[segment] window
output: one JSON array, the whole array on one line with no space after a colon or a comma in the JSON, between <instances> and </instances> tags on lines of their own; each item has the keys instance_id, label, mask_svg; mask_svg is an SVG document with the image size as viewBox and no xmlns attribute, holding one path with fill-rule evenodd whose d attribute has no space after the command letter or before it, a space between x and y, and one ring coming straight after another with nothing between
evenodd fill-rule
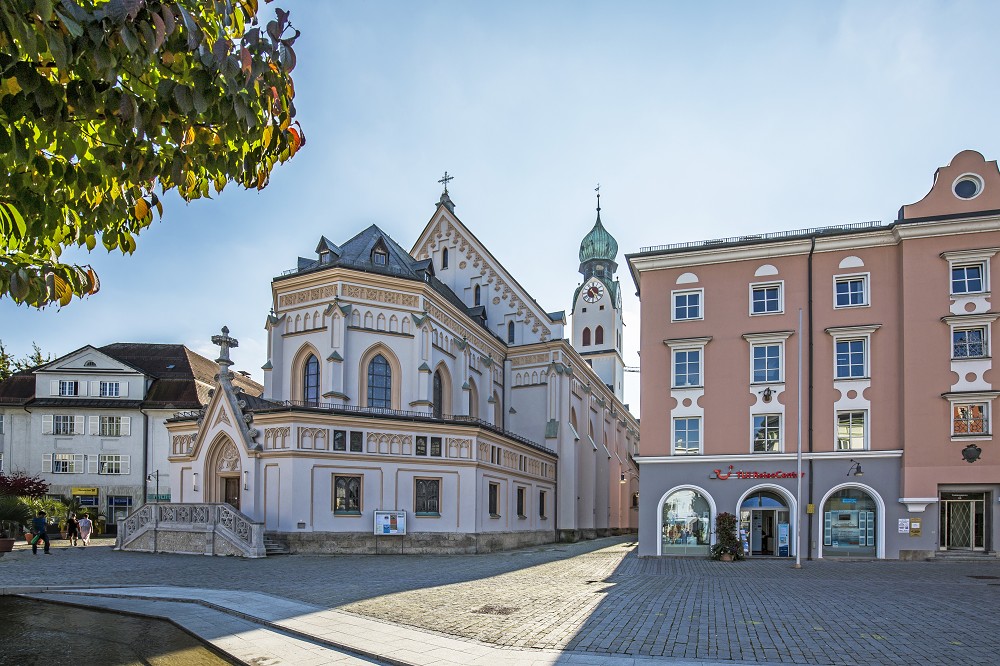
<instances>
[{"instance_id":1,"label":"window","mask_svg":"<svg viewBox=\"0 0 1000 666\"><path fill-rule=\"evenodd\" d=\"M850 340L836 340L836 365L835 378L840 379L848 379L863 378L867 376L865 347L866 339L854 339Z\"/></svg>"},{"instance_id":2,"label":"window","mask_svg":"<svg viewBox=\"0 0 1000 666\"><path fill-rule=\"evenodd\" d=\"M518 487L516 491L516 510L518 518L526 518L525 501L525 497L526 489L522 487Z\"/></svg>"},{"instance_id":3,"label":"window","mask_svg":"<svg viewBox=\"0 0 1000 666\"><path fill-rule=\"evenodd\" d=\"M388 253L383 249L377 246L372 252L372 261L375 265L386 266L388 263Z\"/></svg>"},{"instance_id":4,"label":"window","mask_svg":"<svg viewBox=\"0 0 1000 666\"><path fill-rule=\"evenodd\" d=\"M76 381L70 381L60 380L58 387L58 396L79 396L79 383Z\"/></svg>"},{"instance_id":5,"label":"window","mask_svg":"<svg viewBox=\"0 0 1000 666\"><path fill-rule=\"evenodd\" d=\"M823 507L824 528L823 533L824 545L823 556L849 556L876 557L876 528L877 506L875 502L866 492L853 488L846 488L833 493Z\"/></svg>"},{"instance_id":6,"label":"window","mask_svg":"<svg viewBox=\"0 0 1000 666\"><path fill-rule=\"evenodd\" d=\"M781 381L781 358L782 344L761 344L752 346L752 383L776 383Z\"/></svg>"},{"instance_id":7,"label":"window","mask_svg":"<svg viewBox=\"0 0 1000 666\"><path fill-rule=\"evenodd\" d=\"M953 264L951 268L951 294L981 293L986 291L985 274L985 262L977 262L969 264Z\"/></svg>"},{"instance_id":8,"label":"window","mask_svg":"<svg viewBox=\"0 0 1000 666\"><path fill-rule=\"evenodd\" d=\"M753 425L753 430L752 434L753 442L753 453L763 453L780 452L781 448L780 430L781 422L781 415L755 415L752 417Z\"/></svg>"},{"instance_id":9,"label":"window","mask_svg":"<svg viewBox=\"0 0 1000 666\"><path fill-rule=\"evenodd\" d=\"M346 441L347 433L343 430L333 430L333 451L346 451L347 445Z\"/></svg>"},{"instance_id":10,"label":"window","mask_svg":"<svg viewBox=\"0 0 1000 666\"><path fill-rule=\"evenodd\" d=\"M109 382L101 381L99 387L100 397L120 397L120 382Z\"/></svg>"},{"instance_id":11,"label":"window","mask_svg":"<svg viewBox=\"0 0 1000 666\"><path fill-rule=\"evenodd\" d=\"M697 386L702 386L701 375L701 349L682 349L674 351L674 388Z\"/></svg>"},{"instance_id":12,"label":"window","mask_svg":"<svg viewBox=\"0 0 1000 666\"><path fill-rule=\"evenodd\" d=\"M351 431L350 436L350 452L363 452L363 433L359 431Z\"/></svg>"},{"instance_id":13,"label":"window","mask_svg":"<svg viewBox=\"0 0 1000 666\"><path fill-rule=\"evenodd\" d=\"M599 345L604 343L604 330L602 326L597 326L595 330L595 345Z\"/></svg>"},{"instance_id":14,"label":"window","mask_svg":"<svg viewBox=\"0 0 1000 666\"><path fill-rule=\"evenodd\" d=\"M708 555L713 525L710 505L706 497L693 490L683 489L673 493L664 501L661 518L661 532L660 555Z\"/></svg>"},{"instance_id":15,"label":"window","mask_svg":"<svg viewBox=\"0 0 1000 666\"><path fill-rule=\"evenodd\" d=\"M781 283L773 283L775 284L757 285L751 285L751 314L755 315L780 313L783 309L781 294Z\"/></svg>"},{"instance_id":16,"label":"window","mask_svg":"<svg viewBox=\"0 0 1000 666\"><path fill-rule=\"evenodd\" d=\"M442 260L441 265L442 269L447 269L449 266L449 251L446 246L442 251Z\"/></svg>"},{"instance_id":17,"label":"window","mask_svg":"<svg viewBox=\"0 0 1000 666\"><path fill-rule=\"evenodd\" d=\"M427 456L427 436L416 436L415 441L415 455L422 456Z\"/></svg>"},{"instance_id":18,"label":"window","mask_svg":"<svg viewBox=\"0 0 1000 666\"><path fill-rule=\"evenodd\" d=\"M986 342L987 338L987 330L985 326L972 328L956 329L952 329L952 358L956 359L963 358L982 358L988 355Z\"/></svg>"},{"instance_id":19,"label":"window","mask_svg":"<svg viewBox=\"0 0 1000 666\"><path fill-rule=\"evenodd\" d=\"M953 406L953 429L952 434L956 436L977 435L985 435L989 434L987 414L987 403L956 404Z\"/></svg>"},{"instance_id":20,"label":"window","mask_svg":"<svg viewBox=\"0 0 1000 666\"><path fill-rule=\"evenodd\" d=\"M493 518L500 518L499 509L499 484L493 483L488 483L488 507L489 515Z\"/></svg>"},{"instance_id":21,"label":"window","mask_svg":"<svg viewBox=\"0 0 1000 666\"><path fill-rule=\"evenodd\" d=\"M692 291L673 292L673 298L672 321L698 320L703 318L701 303L703 291L701 290Z\"/></svg>"},{"instance_id":22,"label":"window","mask_svg":"<svg viewBox=\"0 0 1000 666\"><path fill-rule=\"evenodd\" d=\"M440 516L440 479L425 479L417 478L415 481L415 496L414 511L416 515L433 516Z\"/></svg>"},{"instance_id":23,"label":"window","mask_svg":"<svg viewBox=\"0 0 1000 666\"><path fill-rule=\"evenodd\" d=\"M865 306L869 304L868 299L867 276L863 275L855 275L835 278L834 286L835 298L834 304L836 308Z\"/></svg>"},{"instance_id":24,"label":"window","mask_svg":"<svg viewBox=\"0 0 1000 666\"><path fill-rule=\"evenodd\" d=\"M477 284L474 289L474 306L481 306L481 287Z\"/></svg>"},{"instance_id":25,"label":"window","mask_svg":"<svg viewBox=\"0 0 1000 666\"><path fill-rule=\"evenodd\" d=\"M538 514L541 519L546 519L546 491L539 491L538 500L539 513Z\"/></svg>"},{"instance_id":26,"label":"window","mask_svg":"<svg viewBox=\"0 0 1000 666\"><path fill-rule=\"evenodd\" d=\"M0 414L0 435L4 435L4 425L5 419L4 415Z\"/></svg>"},{"instance_id":27,"label":"window","mask_svg":"<svg viewBox=\"0 0 1000 666\"><path fill-rule=\"evenodd\" d=\"M508 323L507 334L507 342L510 344L514 343L514 338L515 326L513 321Z\"/></svg>"},{"instance_id":28,"label":"window","mask_svg":"<svg viewBox=\"0 0 1000 666\"><path fill-rule=\"evenodd\" d=\"M430 437L430 455L433 457L442 457L442 437Z\"/></svg>"},{"instance_id":29,"label":"window","mask_svg":"<svg viewBox=\"0 0 1000 666\"><path fill-rule=\"evenodd\" d=\"M582 346L591 346L591 331L589 327L585 327L583 331L582 338Z\"/></svg>"},{"instance_id":30,"label":"window","mask_svg":"<svg viewBox=\"0 0 1000 666\"><path fill-rule=\"evenodd\" d=\"M128 474L130 471L130 456L106 454L100 454L98 460L98 473L104 475L117 475Z\"/></svg>"},{"instance_id":31,"label":"window","mask_svg":"<svg viewBox=\"0 0 1000 666\"><path fill-rule=\"evenodd\" d=\"M304 368L303 387L303 399L307 405L315 406L318 405L320 380L319 376L320 372L320 367L319 362L315 355L311 354L306 361Z\"/></svg>"},{"instance_id":32,"label":"window","mask_svg":"<svg viewBox=\"0 0 1000 666\"><path fill-rule=\"evenodd\" d=\"M433 417L439 419L443 417L443 392L442 379L440 371L435 371L433 376L432 385L432 399L433 403L432 410Z\"/></svg>"},{"instance_id":33,"label":"window","mask_svg":"<svg viewBox=\"0 0 1000 666\"><path fill-rule=\"evenodd\" d=\"M82 454L62 453L49 454L52 456L51 463L51 469L52 473L67 474L83 473L83 461L84 457Z\"/></svg>"},{"instance_id":34,"label":"window","mask_svg":"<svg viewBox=\"0 0 1000 666\"><path fill-rule=\"evenodd\" d=\"M118 437L122 435L122 417L100 416L99 423L99 435L105 437Z\"/></svg>"},{"instance_id":35,"label":"window","mask_svg":"<svg viewBox=\"0 0 1000 666\"><path fill-rule=\"evenodd\" d=\"M502 465L502 449L499 447L491 445L491 464Z\"/></svg>"},{"instance_id":36,"label":"window","mask_svg":"<svg viewBox=\"0 0 1000 666\"><path fill-rule=\"evenodd\" d=\"M836 449L843 451L863 450L867 449L866 440L866 411L851 411L849 412L838 412L837 420Z\"/></svg>"},{"instance_id":37,"label":"window","mask_svg":"<svg viewBox=\"0 0 1000 666\"><path fill-rule=\"evenodd\" d=\"M71 435L76 434L75 425L75 418L71 415L55 415L53 418L53 433L57 435Z\"/></svg>"},{"instance_id":38,"label":"window","mask_svg":"<svg viewBox=\"0 0 1000 666\"><path fill-rule=\"evenodd\" d=\"M677 455L699 454L701 450L700 445L700 429L701 417L690 417L686 418L674 418L674 446L673 453Z\"/></svg>"},{"instance_id":39,"label":"window","mask_svg":"<svg viewBox=\"0 0 1000 666\"><path fill-rule=\"evenodd\" d=\"M387 360L383 355L378 354L370 362L368 368L367 406L377 408L391 408L391 369Z\"/></svg>"},{"instance_id":40,"label":"window","mask_svg":"<svg viewBox=\"0 0 1000 666\"><path fill-rule=\"evenodd\" d=\"M361 476L348 476L334 475L334 515L360 515L361 511Z\"/></svg>"}]
</instances>

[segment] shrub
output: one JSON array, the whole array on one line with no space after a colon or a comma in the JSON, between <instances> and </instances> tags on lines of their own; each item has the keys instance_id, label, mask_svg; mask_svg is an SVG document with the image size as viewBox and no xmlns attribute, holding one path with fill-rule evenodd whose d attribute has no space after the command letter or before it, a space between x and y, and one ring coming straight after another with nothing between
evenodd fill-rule
<instances>
[{"instance_id":1,"label":"shrub","mask_svg":"<svg viewBox=\"0 0 1000 666\"><path fill-rule=\"evenodd\" d=\"M744 555L742 544L738 531L738 521L735 515L727 512L721 512L716 517L716 541L711 550L712 559L721 559L724 553L731 554L734 560L742 559Z\"/></svg>"}]
</instances>

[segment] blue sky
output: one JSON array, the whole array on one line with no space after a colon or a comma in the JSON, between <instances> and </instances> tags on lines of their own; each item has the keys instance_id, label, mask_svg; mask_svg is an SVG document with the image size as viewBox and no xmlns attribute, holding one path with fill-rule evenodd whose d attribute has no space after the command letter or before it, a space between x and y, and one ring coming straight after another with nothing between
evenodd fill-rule
<instances>
[{"instance_id":1,"label":"blue sky","mask_svg":"<svg viewBox=\"0 0 1000 666\"><path fill-rule=\"evenodd\" d=\"M36 312L0 299L0 338L16 356L29 352L33 340L53 355L117 341L178 342L215 358L209 339L225 323L240 342L234 361L259 379L266 358L264 320L271 303L270 279L312 252L321 233L339 243L374 222L408 249L434 210L444 170L456 176L450 188L459 216L548 311L567 309L578 281L578 245L594 222L594 186L601 183L603 223L619 241L626 322L626 363L638 366L639 303L623 255L642 246L895 217L898 207L924 197L936 169L967 147L1000 159L995 43L1000 4L991 2L584 2L351 2L278 0L299 29L296 108L309 142L297 157L274 172L270 186L258 194L230 186L219 198L187 204L167 196L165 217L141 235L134 256L76 253L77 260L94 265L103 280L101 293L67 307ZM625 401L638 406L638 377L629 375Z\"/></svg>"}]
</instances>

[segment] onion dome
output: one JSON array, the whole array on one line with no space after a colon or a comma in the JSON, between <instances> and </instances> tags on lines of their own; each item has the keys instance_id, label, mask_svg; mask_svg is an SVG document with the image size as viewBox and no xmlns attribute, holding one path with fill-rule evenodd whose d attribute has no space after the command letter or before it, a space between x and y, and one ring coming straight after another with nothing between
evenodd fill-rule
<instances>
[{"instance_id":1,"label":"onion dome","mask_svg":"<svg viewBox=\"0 0 1000 666\"><path fill-rule=\"evenodd\" d=\"M618 244L611 234L603 227L600 216L600 209L598 209L597 219L593 228L584 238L580 245L579 257L581 264L593 260L614 261L618 253Z\"/></svg>"}]
</instances>

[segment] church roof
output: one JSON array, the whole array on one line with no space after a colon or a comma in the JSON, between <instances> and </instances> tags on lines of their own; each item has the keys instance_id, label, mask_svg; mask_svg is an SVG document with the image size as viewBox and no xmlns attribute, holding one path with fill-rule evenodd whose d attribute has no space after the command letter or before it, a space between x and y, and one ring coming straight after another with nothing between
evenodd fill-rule
<instances>
[{"instance_id":1,"label":"church roof","mask_svg":"<svg viewBox=\"0 0 1000 666\"><path fill-rule=\"evenodd\" d=\"M600 209L598 208L597 220L591 231L586 235L581 243L579 254L580 263L584 263L591 260L597 260L614 261L618 253L618 244L611 234L603 227L600 216Z\"/></svg>"}]
</instances>

